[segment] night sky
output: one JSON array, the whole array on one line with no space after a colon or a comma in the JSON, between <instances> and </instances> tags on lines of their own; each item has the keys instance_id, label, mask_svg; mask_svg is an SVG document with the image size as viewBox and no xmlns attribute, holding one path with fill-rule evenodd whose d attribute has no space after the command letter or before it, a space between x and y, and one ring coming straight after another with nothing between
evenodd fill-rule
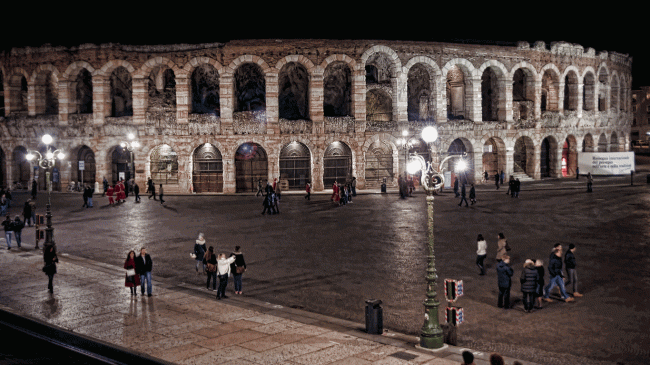
<instances>
[{"instance_id":1,"label":"night sky","mask_svg":"<svg viewBox=\"0 0 650 365\"><path fill-rule=\"evenodd\" d=\"M531 43L540 40L547 42L563 41L593 48L598 52L605 50L628 54L633 57L633 89L650 84L650 52L647 45L650 41L650 31L645 30L645 11L620 2L622 9L612 8L615 3L602 6L567 5L567 1L556 4L536 2L534 7L496 5L483 1L483 8L474 9L476 2L452 2L445 5L412 5L416 2L404 2L404 8L381 7L379 2L365 2L361 6L349 0L337 6L335 2L313 3L264 2L265 9L242 1L226 7L193 3L151 3L147 7L125 3L112 3L100 11L79 8L63 9L60 2L47 9L45 5L38 5L36 13L30 4L16 6L16 11L4 13L2 21L4 31L0 39L0 50L8 51L13 47L38 46L48 43L54 46L75 46L85 43L118 43L131 45L223 42L235 39L303 38L405 40L514 45L521 40Z\"/></svg>"}]
</instances>

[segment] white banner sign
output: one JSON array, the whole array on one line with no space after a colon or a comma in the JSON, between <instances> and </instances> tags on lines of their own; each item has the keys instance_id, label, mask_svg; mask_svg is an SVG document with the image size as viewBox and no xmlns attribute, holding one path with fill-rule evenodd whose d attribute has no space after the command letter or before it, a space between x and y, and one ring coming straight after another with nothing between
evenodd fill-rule
<instances>
[{"instance_id":1,"label":"white banner sign","mask_svg":"<svg viewBox=\"0 0 650 365\"><path fill-rule=\"evenodd\" d=\"M578 165L580 174L583 175L591 172L592 175L629 175L631 171L635 170L635 157L634 152L596 152L592 153L578 153Z\"/></svg>"}]
</instances>

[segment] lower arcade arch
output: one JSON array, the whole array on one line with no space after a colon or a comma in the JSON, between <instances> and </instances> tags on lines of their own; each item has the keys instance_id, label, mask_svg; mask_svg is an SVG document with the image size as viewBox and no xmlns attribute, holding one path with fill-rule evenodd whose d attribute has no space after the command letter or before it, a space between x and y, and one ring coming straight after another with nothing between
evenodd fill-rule
<instances>
[{"instance_id":1,"label":"lower arcade arch","mask_svg":"<svg viewBox=\"0 0 650 365\"><path fill-rule=\"evenodd\" d=\"M534 163L534 156L535 152L534 148L534 144L531 138L526 136L522 136L516 140L514 148L513 161L513 173L524 173L530 176L534 176L534 172L535 168Z\"/></svg>"},{"instance_id":2,"label":"lower arcade arch","mask_svg":"<svg viewBox=\"0 0 650 365\"><path fill-rule=\"evenodd\" d=\"M562 155L561 172L563 177L576 176L577 162L577 145L576 138L570 134L565 140L563 146Z\"/></svg>"},{"instance_id":3,"label":"lower arcade arch","mask_svg":"<svg viewBox=\"0 0 650 365\"><path fill-rule=\"evenodd\" d=\"M151 177L154 184L173 185L178 185L178 155L169 145L165 144L153 148L150 157L150 165Z\"/></svg>"},{"instance_id":4,"label":"lower arcade arch","mask_svg":"<svg viewBox=\"0 0 650 365\"><path fill-rule=\"evenodd\" d=\"M352 179L352 153L350 148L345 143L338 141L331 143L327 148L324 154L323 161L324 170L323 173L323 184L325 188L332 186L334 182L341 183Z\"/></svg>"},{"instance_id":5,"label":"lower arcade arch","mask_svg":"<svg viewBox=\"0 0 650 365\"><path fill-rule=\"evenodd\" d=\"M557 149L557 143L554 137L548 136L542 140L540 151L540 175L542 178L549 177L557 177L556 165L557 159L556 153Z\"/></svg>"},{"instance_id":6,"label":"lower arcade arch","mask_svg":"<svg viewBox=\"0 0 650 365\"><path fill-rule=\"evenodd\" d=\"M281 151L279 160L280 172L280 179L288 182L289 189L297 190L301 190L305 188L306 183L311 181L311 154L307 146L301 142L293 141L284 146Z\"/></svg>"},{"instance_id":7,"label":"lower arcade arch","mask_svg":"<svg viewBox=\"0 0 650 365\"><path fill-rule=\"evenodd\" d=\"M192 185L192 190L196 193L223 192L223 165L222 156L219 150L213 144L206 143L196 148L193 154Z\"/></svg>"},{"instance_id":8,"label":"lower arcade arch","mask_svg":"<svg viewBox=\"0 0 650 365\"><path fill-rule=\"evenodd\" d=\"M258 144L253 142L246 142L239 146L235 154L235 168L236 192L257 192L257 184L259 180L268 180L268 159L266 151Z\"/></svg>"},{"instance_id":9,"label":"lower arcade arch","mask_svg":"<svg viewBox=\"0 0 650 365\"><path fill-rule=\"evenodd\" d=\"M29 188L30 172L31 166L30 162L26 158L27 152L26 148L22 146L19 146L14 149L12 157L13 164L12 169L12 183L19 183L25 188Z\"/></svg>"},{"instance_id":10,"label":"lower arcade arch","mask_svg":"<svg viewBox=\"0 0 650 365\"><path fill-rule=\"evenodd\" d=\"M447 162L446 170L450 172L459 178L459 182L466 184L474 182L474 163L472 157L471 145L467 140L467 142L460 138L456 138L450 145L448 149L448 156L454 155L461 156L466 166L463 171L458 171L456 167L460 159L456 158L450 158Z\"/></svg>"},{"instance_id":11,"label":"lower arcade arch","mask_svg":"<svg viewBox=\"0 0 650 365\"><path fill-rule=\"evenodd\" d=\"M483 171L488 173L491 178L505 169L505 145L501 139L494 137L487 139L483 146L483 155L482 157Z\"/></svg>"},{"instance_id":12,"label":"lower arcade arch","mask_svg":"<svg viewBox=\"0 0 650 365\"><path fill-rule=\"evenodd\" d=\"M74 155L75 160L72 161L71 180L81 184L90 184L94 185L96 178L96 168L95 155L91 148L83 144Z\"/></svg>"},{"instance_id":13,"label":"lower arcade arch","mask_svg":"<svg viewBox=\"0 0 650 365\"><path fill-rule=\"evenodd\" d=\"M135 177L134 156L132 151L119 145L114 147L111 156L111 183L117 183L121 179L127 181Z\"/></svg>"},{"instance_id":14,"label":"lower arcade arch","mask_svg":"<svg viewBox=\"0 0 650 365\"><path fill-rule=\"evenodd\" d=\"M392 148L384 141L377 140L377 141L370 145L366 153L365 176L366 186L370 188L377 188L383 183L385 179L388 184L391 184L393 179L393 159Z\"/></svg>"}]
</instances>

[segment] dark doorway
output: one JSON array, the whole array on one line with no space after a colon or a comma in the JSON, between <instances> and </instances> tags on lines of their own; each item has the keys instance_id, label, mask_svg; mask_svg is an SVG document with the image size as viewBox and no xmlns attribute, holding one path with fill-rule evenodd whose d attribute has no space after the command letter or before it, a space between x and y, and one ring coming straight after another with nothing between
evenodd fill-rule
<instances>
[{"instance_id":1,"label":"dark doorway","mask_svg":"<svg viewBox=\"0 0 650 365\"><path fill-rule=\"evenodd\" d=\"M112 166L112 174L111 179L112 183L116 183L121 178L127 181L135 176L134 166L133 161L133 154L127 149L117 145L113 151L111 158Z\"/></svg>"},{"instance_id":2,"label":"dark doorway","mask_svg":"<svg viewBox=\"0 0 650 365\"><path fill-rule=\"evenodd\" d=\"M305 188L306 183L311 180L310 172L311 158L310 152L307 146L302 143L294 141L286 145L282 150L280 154L280 179L289 181L289 189L301 190Z\"/></svg>"},{"instance_id":3,"label":"dark doorway","mask_svg":"<svg viewBox=\"0 0 650 365\"><path fill-rule=\"evenodd\" d=\"M336 141L330 144L325 152L324 159L323 183L326 188L332 186L334 182L343 183L352 178L352 154L350 148L345 143Z\"/></svg>"},{"instance_id":4,"label":"dark doorway","mask_svg":"<svg viewBox=\"0 0 650 365\"><path fill-rule=\"evenodd\" d=\"M236 185L236 192L257 192L257 180L268 180L268 161L266 151L259 145L252 142L248 142L241 145L238 149L235 155Z\"/></svg>"},{"instance_id":5,"label":"dark doorway","mask_svg":"<svg viewBox=\"0 0 650 365\"><path fill-rule=\"evenodd\" d=\"M550 177L551 160L550 151L550 143L547 137L542 142L541 146L540 161L540 172L542 178L546 177Z\"/></svg>"}]
</instances>

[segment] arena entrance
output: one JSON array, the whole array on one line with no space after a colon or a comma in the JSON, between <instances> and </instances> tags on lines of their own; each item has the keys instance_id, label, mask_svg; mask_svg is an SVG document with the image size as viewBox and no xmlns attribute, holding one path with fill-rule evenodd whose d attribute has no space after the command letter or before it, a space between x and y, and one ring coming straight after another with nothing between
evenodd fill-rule
<instances>
[{"instance_id":1,"label":"arena entrance","mask_svg":"<svg viewBox=\"0 0 650 365\"><path fill-rule=\"evenodd\" d=\"M280 153L280 180L288 180L289 189L300 190L304 189L307 182L311 180L310 172L311 158L310 152L307 146L302 143L294 141L283 147Z\"/></svg>"},{"instance_id":2,"label":"arena entrance","mask_svg":"<svg viewBox=\"0 0 650 365\"><path fill-rule=\"evenodd\" d=\"M501 170L504 170L505 162L505 145L500 139L494 138L489 138L485 143L483 147L483 171L487 171L491 180L494 178L495 174L500 173Z\"/></svg>"},{"instance_id":3,"label":"arena entrance","mask_svg":"<svg viewBox=\"0 0 650 365\"><path fill-rule=\"evenodd\" d=\"M126 181L130 179L135 177L135 173L133 161L133 153L127 149L120 146L116 146L113 151L111 155L111 169L112 173L111 178L111 182L114 183L118 182L121 177Z\"/></svg>"},{"instance_id":4,"label":"arena entrance","mask_svg":"<svg viewBox=\"0 0 650 365\"><path fill-rule=\"evenodd\" d=\"M515 143L514 149L513 160L513 171L516 173L524 173L529 176L533 176L534 172L534 145L531 137L524 136L517 139Z\"/></svg>"},{"instance_id":5,"label":"arena entrance","mask_svg":"<svg viewBox=\"0 0 650 365\"><path fill-rule=\"evenodd\" d=\"M366 154L365 175L366 187L371 188L379 188L385 179L388 184L392 186L393 178L393 156L391 147L385 142L377 140L371 145L370 145Z\"/></svg>"},{"instance_id":6,"label":"arena entrance","mask_svg":"<svg viewBox=\"0 0 650 365\"><path fill-rule=\"evenodd\" d=\"M235 157L236 183L236 192L256 192L258 180L268 180L268 159L265 150L258 144L252 142L248 142L239 146L236 152Z\"/></svg>"},{"instance_id":7,"label":"arena entrance","mask_svg":"<svg viewBox=\"0 0 650 365\"><path fill-rule=\"evenodd\" d=\"M79 150L77 154L77 159L72 167L73 168L72 175L72 180L77 182L83 185L86 184L90 184L94 189L94 185L96 177L96 165L94 152L87 146L83 145ZM78 169L83 166L83 170ZM79 163L83 161L82 165Z\"/></svg>"},{"instance_id":8,"label":"arena entrance","mask_svg":"<svg viewBox=\"0 0 650 365\"><path fill-rule=\"evenodd\" d=\"M467 155L462 159L465 161L466 167L464 171L456 171L456 166L459 162L459 158L452 158L447 161L445 167L447 171L450 171L454 174L459 177L459 181L466 184L474 182L474 165L471 151L468 151L465 142L459 138L453 141L448 149L448 155L455 155L460 156ZM471 145L468 141L468 144L471 149Z\"/></svg>"},{"instance_id":9,"label":"arena entrance","mask_svg":"<svg viewBox=\"0 0 650 365\"><path fill-rule=\"evenodd\" d=\"M577 142L574 136L571 135L566 138L563 146L562 157L562 177L576 176L577 160Z\"/></svg>"},{"instance_id":10,"label":"arena entrance","mask_svg":"<svg viewBox=\"0 0 650 365\"><path fill-rule=\"evenodd\" d=\"M154 184L173 185L178 185L178 158L177 153L168 145L164 144L154 148L151 153L150 164L151 177Z\"/></svg>"},{"instance_id":11,"label":"arena entrance","mask_svg":"<svg viewBox=\"0 0 650 365\"><path fill-rule=\"evenodd\" d=\"M352 175L352 153L350 148L345 143L337 141L330 144L324 153L323 166L324 164L323 179L324 188L330 188L336 180L337 183L343 183L351 179Z\"/></svg>"},{"instance_id":12,"label":"arena entrance","mask_svg":"<svg viewBox=\"0 0 650 365\"><path fill-rule=\"evenodd\" d=\"M193 157L193 170L192 174L193 190L196 193L223 192L223 167L222 156L219 150L213 145L209 143L205 143L197 148L194 152Z\"/></svg>"},{"instance_id":13,"label":"arena entrance","mask_svg":"<svg viewBox=\"0 0 650 365\"><path fill-rule=\"evenodd\" d=\"M30 188L29 184L30 176L30 171L31 167L30 163L26 158L27 151L25 147L19 146L14 149L13 154L13 165L12 169L13 177L13 182L20 183L24 190Z\"/></svg>"}]
</instances>

